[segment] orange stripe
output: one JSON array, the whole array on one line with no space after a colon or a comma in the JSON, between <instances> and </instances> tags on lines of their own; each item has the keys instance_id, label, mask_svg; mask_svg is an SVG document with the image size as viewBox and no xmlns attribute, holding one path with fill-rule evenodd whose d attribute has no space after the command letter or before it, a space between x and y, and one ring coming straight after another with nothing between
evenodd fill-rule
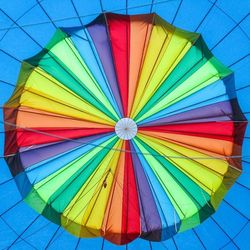
<instances>
[{"instance_id":1,"label":"orange stripe","mask_svg":"<svg viewBox=\"0 0 250 250\"><path fill-rule=\"evenodd\" d=\"M123 193L123 185L124 177L125 157L125 153L121 152L116 171L112 188L110 192L110 195L108 203L104 217L102 228L102 236L106 239L116 244L121 244L121 240L122 234L121 236L122 220L122 215ZM122 150L123 152L125 149L125 144L123 141Z\"/></svg>"},{"instance_id":2,"label":"orange stripe","mask_svg":"<svg viewBox=\"0 0 250 250\"><path fill-rule=\"evenodd\" d=\"M59 128L61 127L66 128L64 127L71 128L112 128L112 126L109 126L105 124L96 123L88 121L78 119L61 115L39 110L32 109L27 107L20 107L19 110L16 123L18 125L16 126L33 128L38 127L42 128L42 127L46 128L47 127L51 128L55 127Z\"/></svg>"},{"instance_id":3,"label":"orange stripe","mask_svg":"<svg viewBox=\"0 0 250 250\"><path fill-rule=\"evenodd\" d=\"M153 14L149 15L137 15L129 17L131 21L130 24L130 41L129 76L129 83L128 106L128 118L130 114L139 78L141 69L146 52L151 32L153 25L152 26L153 18Z\"/></svg>"},{"instance_id":4,"label":"orange stripe","mask_svg":"<svg viewBox=\"0 0 250 250\"><path fill-rule=\"evenodd\" d=\"M193 149L202 153L217 157L223 155L229 156L232 155L233 149L236 148L240 148L242 147L238 145L226 140L222 140L210 138L205 138L201 137L184 135L178 134L165 133L148 131L140 131L141 134L146 134L144 135L150 136L163 140L175 143L183 146L187 148Z\"/></svg>"}]
</instances>

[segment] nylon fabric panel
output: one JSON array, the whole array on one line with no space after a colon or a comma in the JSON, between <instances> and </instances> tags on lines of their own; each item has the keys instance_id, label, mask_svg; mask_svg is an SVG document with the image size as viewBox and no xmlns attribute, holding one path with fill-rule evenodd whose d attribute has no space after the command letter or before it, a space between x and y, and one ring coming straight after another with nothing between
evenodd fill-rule
<instances>
[{"instance_id":1,"label":"nylon fabric panel","mask_svg":"<svg viewBox=\"0 0 250 250\"><path fill-rule=\"evenodd\" d=\"M101 62L99 58L93 42L86 28L79 27L74 29L67 28L62 30L65 32L70 36L70 40L73 42L74 46L77 50L81 56L82 59L91 73L98 85L101 89L105 96L107 100L109 100L112 106L120 118L121 114L120 111L121 107L117 101L117 98L113 95L112 90L109 83L107 79Z\"/></svg>"},{"instance_id":2,"label":"nylon fabric panel","mask_svg":"<svg viewBox=\"0 0 250 250\"><path fill-rule=\"evenodd\" d=\"M194 136L171 133L166 133L150 131L140 131L141 134L145 134L146 135L151 136L164 140L192 149L193 149L200 152L212 157L222 158L226 156L231 156L233 152L236 153L236 152L240 153L241 147L238 145L234 144L231 142L220 140L219 139L207 138L198 137ZM217 169L221 170L224 169L220 167ZM216 163L215 166L218 166L218 163Z\"/></svg>"},{"instance_id":3,"label":"nylon fabric panel","mask_svg":"<svg viewBox=\"0 0 250 250\"><path fill-rule=\"evenodd\" d=\"M157 90L176 66L182 59L193 44L198 38L198 34L189 32L186 32L179 29L173 29L170 24L168 24L156 16L155 18L154 28L158 26L165 32L166 36L162 45L161 49L157 55L155 44L158 37L153 37L153 32L150 42L151 49L152 50L148 49L147 56L149 56L151 52L156 59L157 60L151 60L154 58L145 58L148 60L150 59L153 66L153 69L145 68L146 74L148 74L147 70L151 73L144 79L142 74L141 81L145 81L145 87L142 83L143 89L140 96L138 90L138 97L137 101L140 101L134 103L136 111L132 116L136 116L139 112L151 98ZM145 62L145 67L147 67L146 64Z\"/></svg>"},{"instance_id":4,"label":"nylon fabric panel","mask_svg":"<svg viewBox=\"0 0 250 250\"><path fill-rule=\"evenodd\" d=\"M140 204L140 209L141 233L140 237L144 239L155 241L161 240L162 231L162 226L160 216L157 210L157 206L153 196L153 194L150 188L150 185L146 176L144 172L143 166L140 161L139 157L135 153L131 153L136 179L138 191L138 195ZM130 147L133 152L136 151L132 143L130 143Z\"/></svg>"},{"instance_id":5,"label":"nylon fabric panel","mask_svg":"<svg viewBox=\"0 0 250 250\"><path fill-rule=\"evenodd\" d=\"M230 160L229 163L221 161L221 166L225 165L224 166L224 170L221 175L216 169L215 166L217 166L220 159L198 159L203 156L204 157L206 156L198 151L191 150L187 148L165 141L150 137L146 137L142 136L145 142L158 152L161 156L162 155L170 156L169 162L170 162L198 185L202 188L201 191L204 190L211 196L211 203L215 209L219 204L233 182L237 179L240 174L240 170L234 167L231 167ZM181 156L187 157L184 159L179 157ZM187 164L183 164L184 161Z\"/></svg>"},{"instance_id":6,"label":"nylon fabric panel","mask_svg":"<svg viewBox=\"0 0 250 250\"><path fill-rule=\"evenodd\" d=\"M211 84L221 78L228 76L232 72L226 68L222 65L214 58L212 58L192 75L187 79L180 85L173 90L170 95L165 94L165 97L158 100L157 104L153 106L150 110L139 118L138 121L140 121L161 110L179 101L197 91Z\"/></svg>"},{"instance_id":7,"label":"nylon fabric panel","mask_svg":"<svg viewBox=\"0 0 250 250\"><path fill-rule=\"evenodd\" d=\"M17 129L17 145L20 147L24 147L31 146L35 145L61 141L65 138L69 139L80 138L85 136L89 136L98 134L102 135L109 132L113 132L113 129L102 129L92 128L88 129L86 128L82 129L76 128L72 129L62 128L57 129L57 128L50 129L50 128L45 129L41 128L31 128L35 130L35 132L21 129Z\"/></svg>"},{"instance_id":8,"label":"nylon fabric panel","mask_svg":"<svg viewBox=\"0 0 250 250\"><path fill-rule=\"evenodd\" d=\"M77 59L79 55L72 55L71 47L62 39L60 30L58 35L58 33L55 34L55 41L48 45L48 49L42 51L37 55L25 61L34 66L38 66L41 68L64 85L69 88L75 93L96 107L101 110L108 116L115 121L117 118L108 107L104 106L102 102L101 94L97 91L100 100L96 97L94 92L87 87L84 82L86 81L95 90L94 84L92 80L89 76L86 71L81 65ZM64 54L63 60L67 61L65 63L60 60L61 54L61 49L70 51L69 54L72 57L76 57L73 62L76 68L72 69L68 68L72 64L67 59L67 55ZM60 50L55 52L60 55L56 55L49 51L54 49L58 48ZM53 43L58 42L58 38L61 44L56 45ZM80 71L79 75L75 70ZM77 68L77 64L80 68L82 69ZM58 47L60 45L62 46L62 48Z\"/></svg>"},{"instance_id":9,"label":"nylon fabric panel","mask_svg":"<svg viewBox=\"0 0 250 250\"><path fill-rule=\"evenodd\" d=\"M33 189L25 199L32 207L38 211L42 212L44 216L60 224L61 218L60 219L61 214L72 199L78 191L88 178L93 172L99 164L99 163L105 156L107 149L103 149L98 147L75 159L71 162L38 183L34 185L34 192ZM116 143L117 139L112 138L102 144L102 146L112 147ZM43 200L46 205L39 205L39 200ZM93 159L96 155L96 160L93 165ZM71 184L74 179L74 185Z\"/></svg>"},{"instance_id":10,"label":"nylon fabric panel","mask_svg":"<svg viewBox=\"0 0 250 250\"><path fill-rule=\"evenodd\" d=\"M18 109L18 115L16 119L16 121L17 127L21 127L19 128L25 127L34 128L38 127L47 128L59 128L57 129L64 128L72 129L77 128L82 128L113 129L113 126L109 125L106 125L101 123L88 121L83 119L70 117L40 110L34 109L28 107L22 106L21 105Z\"/></svg>"},{"instance_id":11,"label":"nylon fabric panel","mask_svg":"<svg viewBox=\"0 0 250 250\"><path fill-rule=\"evenodd\" d=\"M159 126L149 126L140 128L140 131L141 130L166 133L175 133L184 135L197 136L205 138L213 138L233 142L234 138L233 137L235 132L234 123L233 121L227 121L223 122L219 122L197 123L191 123L171 124Z\"/></svg>"},{"instance_id":12,"label":"nylon fabric panel","mask_svg":"<svg viewBox=\"0 0 250 250\"><path fill-rule=\"evenodd\" d=\"M123 185L122 220L122 226L121 230L122 236L121 240L122 244L130 242L139 236L141 232L140 213L139 200L137 188L137 183L135 178L135 174L132 159L131 153L126 152L125 155L124 179ZM128 141L125 141L125 151L131 151L130 146Z\"/></svg>"},{"instance_id":13,"label":"nylon fabric panel","mask_svg":"<svg viewBox=\"0 0 250 250\"><path fill-rule=\"evenodd\" d=\"M115 135L113 134L109 134L102 137L98 136L94 136L82 138L75 140L74 142L70 141L66 141L54 144L44 145L33 150L39 154L38 159L34 159L30 158L32 151L29 155L29 151L20 154L25 172L31 183L35 184L50 176L52 174L59 171L60 169L69 164L75 160L86 154L92 150L96 147L102 149L102 144ZM48 154L48 150L55 149L55 152ZM40 161L38 160L40 157Z\"/></svg>"},{"instance_id":14,"label":"nylon fabric panel","mask_svg":"<svg viewBox=\"0 0 250 250\"><path fill-rule=\"evenodd\" d=\"M64 140L59 142L46 144L35 145L32 147L21 147L19 150L20 157L22 162L22 166L24 169L29 167L28 171L35 168L41 164L51 161L55 157L61 157L64 153L68 154L69 152L78 148L82 148L85 147L86 149L88 144L92 144L92 146L97 145L101 142L101 138L103 137L107 139L113 134L109 133L104 136L102 135L98 135L88 136L83 138L79 138L72 141L70 140ZM42 173L40 172L38 177L36 179L36 183L42 177Z\"/></svg>"},{"instance_id":15,"label":"nylon fabric panel","mask_svg":"<svg viewBox=\"0 0 250 250\"><path fill-rule=\"evenodd\" d=\"M148 144L161 155L163 154L169 156L177 156L176 158L170 158L168 161L172 163L177 168L194 181L198 185L209 194L212 195L214 191L218 189L222 180L224 175L228 169L228 165L224 164L224 172L222 169L222 174L220 174L216 171L214 171L213 167L208 168L209 164L213 165L216 161L215 159L211 159L212 163L207 160L191 159L194 157L202 156L202 154L194 151L169 142L154 138L143 135L144 136L140 135L140 137L144 142ZM189 158L182 159L177 157L179 156L186 156ZM187 164L183 164L184 161Z\"/></svg>"},{"instance_id":16,"label":"nylon fabric panel","mask_svg":"<svg viewBox=\"0 0 250 250\"><path fill-rule=\"evenodd\" d=\"M204 191L195 183L191 179L185 175L174 165L168 160L162 157L157 157L157 152L151 148L145 143L138 138L135 141L141 152L146 153L145 158L159 180L175 209L177 213L180 218L181 222L180 230L182 231L200 223L202 219L204 219L210 215L213 211L212 206L208 206L209 198L208 194ZM199 212L200 208L202 210ZM186 189L188 186L188 190Z\"/></svg>"},{"instance_id":17,"label":"nylon fabric panel","mask_svg":"<svg viewBox=\"0 0 250 250\"><path fill-rule=\"evenodd\" d=\"M163 54L167 47L172 35L173 35L174 29L173 27L169 27L169 29L167 29L165 23L162 23L162 21L158 16L154 16L153 25L153 26L147 48L144 61L141 72L135 96L131 113L131 118L135 117L135 112L144 91L152 73Z\"/></svg>"},{"instance_id":18,"label":"nylon fabric panel","mask_svg":"<svg viewBox=\"0 0 250 250\"><path fill-rule=\"evenodd\" d=\"M113 54L113 58L116 70L117 78L120 91L124 115L126 118L128 110L128 93L129 75L129 71L130 39L130 20L129 16L124 16L120 15L118 16L114 14L107 14L107 24L109 32Z\"/></svg>"},{"instance_id":19,"label":"nylon fabric panel","mask_svg":"<svg viewBox=\"0 0 250 250\"><path fill-rule=\"evenodd\" d=\"M143 121L143 123L138 124L150 124L159 123L166 121L174 121L174 119L183 121L183 119L190 120L187 118L197 119L198 117L202 118L217 117L217 119L221 116L227 116L234 113L228 100L236 98L231 91L229 93L228 88L230 89L233 84L232 78L233 79L232 75L221 80L217 81L183 99L178 102L171 105L159 112L151 116ZM203 115L197 110L202 110ZM220 105L220 109L215 107ZM182 117L182 113L187 115ZM219 112L221 108L222 112ZM193 113L193 115L190 114Z\"/></svg>"},{"instance_id":20,"label":"nylon fabric panel","mask_svg":"<svg viewBox=\"0 0 250 250\"><path fill-rule=\"evenodd\" d=\"M181 61L180 61L161 85L156 92L149 101L143 108L144 109L137 111L139 112L137 116L139 116L144 113L145 110L147 110L161 98L169 94L170 92L181 84L193 74L198 69L204 65L212 56L208 49L206 47L201 37L199 37L193 44L193 45L187 52L183 57Z\"/></svg>"},{"instance_id":21,"label":"nylon fabric panel","mask_svg":"<svg viewBox=\"0 0 250 250\"><path fill-rule=\"evenodd\" d=\"M70 38L66 38L53 46L50 50L53 55L54 56L61 61L70 72L72 72L73 76L78 79L92 95L94 97L101 103L102 103L107 110L117 119L119 119L117 115L106 96L103 92L99 85L97 84L96 80L89 70L87 66L81 57L79 53L72 42Z\"/></svg>"},{"instance_id":22,"label":"nylon fabric panel","mask_svg":"<svg viewBox=\"0 0 250 250\"><path fill-rule=\"evenodd\" d=\"M87 102L82 98L78 96L73 92L66 87L61 84L52 77L47 74L43 71L38 68L36 70L31 72L29 77L28 77L27 81L17 94L20 98L18 105L20 102L22 106L30 107L35 109L47 111L76 118L89 120L94 122L97 121L101 122L100 118L104 120L108 120L110 125L115 123L109 117L105 115L95 107ZM15 105L17 96L14 94L6 106L7 107L12 107ZM93 119L93 114L96 114L95 119ZM28 64L23 67L30 67Z\"/></svg>"},{"instance_id":23,"label":"nylon fabric panel","mask_svg":"<svg viewBox=\"0 0 250 250\"><path fill-rule=\"evenodd\" d=\"M147 161L145 156L141 153L145 151L141 151L133 139L133 145L137 152L141 152L137 155L143 167L144 172L147 178L151 191L153 195L154 201L157 207L161 222L161 239L163 240L171 238L175 234L179 231L180 226L181 222L180 218L177 213L174 206L169 198L167 193L165 191L164 186L161 181L161 179L157 174L150 166L148 161ZM158 229L155 234L159 233Z\"/></svg>"},{"instance_id":24,"label":"nylon fabric panel","mask_svg":"<svg viewBox=\"0 0 250 250\"><path fill-rule=\"evenodd\" d=\"M118 81L117 77L113 60L112 48L111 47L109 33L108 29L107 24L106 16L102 15L98 16L93 22L86 26L88 32L94 44L95 48L97 52L107 78L118 105L121 107L120 110L122 112L122 116L124 116L122 107L121 94L118 83Z\"/></svg>"},{"instance_id":25,"label":"nylon fabric panel","mask_svg":"<svg viewBox=\"0 0 250 250\"><path fill-rule=\"evenodd\" d=\"M125 154L120 152L119 160L117 164L117 166L114 178L114 182L112 184L111 195L109 196L109 200L107 206L106 212L104 218L102 228L102 234L105 238L106 239L116 244L120 244L123 242L122 239L123 235L121 234L122 226L123 198L124 177L125 165ZM125 148L125 144L123 140L122 149L121 147L122 152L124 152Z\"/></svg>"},{"instance_id":26,"label":"nylon fabric panel","mask_svg":"<svg viewBox=\"0 0 250 250\"><path fill-rule=\"evenodd\" d=\"M96 169L88 178L84 184L63 212L62 221L63 226L67 228L72 233L81 237L97 236L101 236L101 229L106 207L110 194L110 192L114 178L114 174L116 170L118 158L119 160L120 151L122 143L120 139L113 147L118 151L110 150L99 164Z\"/></svg>"},{"instance_id":27,"label":"nylon fabric panel","mask_svg":"<svg viewBox=\"0 0 250 250\"><path fill-rule=\"evenodd\" d=\"M152 32L154 15L152 14L150 15L140 15L130 16L130 44L129 67L129 72L128 105L128 118L131 112L133 102L138 85L138 83L146 54L151 33Z\"/></svg>"}]
</instances>

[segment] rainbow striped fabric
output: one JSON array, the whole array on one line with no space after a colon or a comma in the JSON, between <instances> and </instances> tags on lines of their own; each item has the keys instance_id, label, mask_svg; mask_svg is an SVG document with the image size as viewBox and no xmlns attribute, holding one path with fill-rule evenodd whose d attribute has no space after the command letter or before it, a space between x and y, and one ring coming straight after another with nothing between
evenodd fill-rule
<instances>
[{"instance_id":1,"label":"rainbow striped fabric","mask_svg":"<svg viewBox=\"0 0 250 250\"><path fill-rule=\"evenodd\" d=\"M232 71L221 64L210 52L200 35L179 29L166 22L155 14L135 15L131 16L108 13L99 16L86 26L58 29L53 38L41 52L23 62L16 89L4 107L6 136L5 149L5 158L15 179L24 200L39 213L61 226L78 237L102 237L116 244L125 244L139 237L152 241L161 241L169 238L179 232L195 227L215 212L226 193L241 173L241 150L246 124L246 120L239 107L234 89L234 77Z\"/></svg>"}]
</instances>

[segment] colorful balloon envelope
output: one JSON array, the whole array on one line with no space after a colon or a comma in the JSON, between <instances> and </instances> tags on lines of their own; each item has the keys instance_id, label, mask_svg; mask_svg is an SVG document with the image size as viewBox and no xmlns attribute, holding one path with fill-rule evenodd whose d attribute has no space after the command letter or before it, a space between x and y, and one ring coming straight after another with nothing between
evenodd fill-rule
<instances>
[{"instance_id":1,"label":"colorful balloon envelope","mask_svg":"<svg viewBox=\"0 0 250 250\"><path fill-rule=\"evenodd\" d=\"M128 243L139 237L152 241L161 241L169 238L178 233L197 226L215 212L226 193L234 183L241 173L241 150L246 124L246 120L239 107L234 89L234 73L218 61L208 49L201 35L176 28L155 14L135 15L131 16L108 13L99 16L86 26L58 29L53 38L41 52L33 57L23 61L15 91L4 107L6 137L5 144L5 158L22 196L25 201L39 213L78 237L102 237L118 245Z\"/></svg>"}]
</instances>

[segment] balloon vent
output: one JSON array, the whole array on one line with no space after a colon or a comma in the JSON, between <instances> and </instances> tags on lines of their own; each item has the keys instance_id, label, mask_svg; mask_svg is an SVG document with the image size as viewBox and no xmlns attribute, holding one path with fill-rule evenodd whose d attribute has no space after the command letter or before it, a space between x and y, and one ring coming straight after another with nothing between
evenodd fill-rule
<instances>
[{"instance_id":1,"label":"balloon vent","mask_svg":"<svg viewBox=\"0 0 250 250\"><path fill-rule=\"evenodd\" d=\"M137 132L137 126L135 122L130 118L122 118L116 123L115 127L115 131L117 135L120 139L126 140L130 140L136 136Z\"/></svg>"}]
</instances>

